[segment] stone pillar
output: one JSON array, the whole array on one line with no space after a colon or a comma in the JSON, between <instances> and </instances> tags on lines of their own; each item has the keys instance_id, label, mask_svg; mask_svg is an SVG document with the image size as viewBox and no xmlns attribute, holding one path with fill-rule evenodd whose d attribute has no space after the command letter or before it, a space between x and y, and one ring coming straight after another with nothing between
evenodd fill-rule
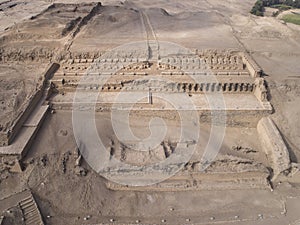
<instances>
[{"instance_id":1,"label":"stone pillar","mask_svg":"<svg viewBox=\"0 0 300 225\"><path fill-rule=\"evenodd\" d=\"M186 92L187 86L186 82L185 84L184 82L182 88L183 88L183 92Z\"/></svg>"},{"instance_id":2,"label":"stone pillar","mask_svg":"<svg viewBox=\"0 0 300 225\"><path fill-rule=\"evenodd\" d=\"M252 92L253 92L254 88L254 84L249 84L249 91Z\"/></svg>"},{"instance_id":3,"label":"stone pillar","mask_svg":"<svg viewBox=\"0 0 300 225\"><path fill-rule=\"evenodd\" d=\"M222 87L222 85L223 84L219 83L217 85L217 90L218 92L221 91Z\"/></svg>"},{"instance_id":4,"label":"stone pillar","mask_svg":"<svg viewBox=\"0 0 300 225\"><path fill-rule=\"evenodd\" d=\"M212 83L211 86L210 90L213 92L215 91L215 89L216 83Z\"/></svg>"},{"instance_id":5,"label":"stone pillar","mask_svg":"<svg viewBox=\"0 0 300 225\"><path fill-rule=\"evenodd\" d=\"M201 83L200 86L200 91L203 92L204 88L204 83Z\"/></svg>"},{"instance_id":6,"label":"stone pillar","mask_svg":"<svg viewBox=\"0 0 300 225\"><path fill-rule=\"evenodd\" d=\"M194 87L195 92L197 92L199 89L199 84L197 82Z\"/></svg>"},{"instance_id":7,"label":"stone pillar","mask_svg":"<svg viewBox=\"0 0 300 225\"><path fill-rule=\"evenodd\" d=\"M188 90L191 92L193 89L193 85L190 83L188 86Z\"/></svg>"},{"instance_id":8,"label":"stone pillar","mask_svg":"<svg viewBox=\"0 0 300 225\"><path fill-rule=\"evenodd\" d=\"M178 83L177 86L178 93L179 92L181 91L181 83Z\"/></svg>"},{"instance_id":9,"label":"stone pillar","mask_svg":"<svg viewBox=\"0 0 300 225\"><path fill-rule=\"evenodd\" d=\"M239 83L238 82L238 86L237 91L240 92L243 90L243 84Z\"/></svg>"},{"instance_id":10,"label":"stone pillar","mask_svg":"<svg viewBox=\"0 0 300 225\"><path fill-rule=\"evenodd\" d=\"M153 104L153 99L151 89L149 88L148 96L149 104L153 105L151 104Z\"/></svg>"},{"instance_id":11,"label":"stone pillar","mask_svg":"<svg viewBox=\"0 0 300 225\"><path fill-rule=\"evenodd\" d=\"M223 83L222 85L222 89L224 93L228 91L228 89L227 91L228 87L227 83Z\"/></svg>"},{"instance_id":12,"label":"stone pillar","mask_svg":"<svg viewBox=\"0 0 300 225\"><path fill-rule=\"evenodd\" d=\"M229 83L229 87L228 91L231 92L234 90L234 84L233 83Z\"/></svg>"},{"instance_id":13,"label":"stone pillar","mask_svg":"<svg viewBox=\"0 0 300 225\"><path fill-rule=\"evenodd\" d=\"M210 83L206 83L205 87L206 85L205 91L209 91L210 89Z\"/></svg>"}]
</instances>

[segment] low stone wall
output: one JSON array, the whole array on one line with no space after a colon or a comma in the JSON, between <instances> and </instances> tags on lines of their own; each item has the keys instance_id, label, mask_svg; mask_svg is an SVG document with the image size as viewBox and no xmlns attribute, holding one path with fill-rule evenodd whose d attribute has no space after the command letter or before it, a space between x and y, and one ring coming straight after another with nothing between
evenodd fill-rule
<instances>
[{"instance_id":1,"label":"low stone wall","mask_svg":"<svg viewBox=\"0 0 300 225\"><path fill-rule=\"evenodd\" d=\"M273 171L273 176L272 180L274 180L279 176L277 175L288 173L290 168L290 162L289 153L285 143L279 131L273 121L268 117L265 117L260 120L258 124L257 129L261 143L262 148L270 161Z\"/></svg>"}]
</instances>

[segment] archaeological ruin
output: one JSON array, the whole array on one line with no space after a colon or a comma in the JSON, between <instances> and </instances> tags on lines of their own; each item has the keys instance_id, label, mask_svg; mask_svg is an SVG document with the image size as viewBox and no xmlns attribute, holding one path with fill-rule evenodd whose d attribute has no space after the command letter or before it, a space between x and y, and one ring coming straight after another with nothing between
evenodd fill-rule
<instances>
[{"instance_id":1,"label":"archaeological ruin","mask_svg":"<svg viewBox=\"0 0 300 225\"><path fill-rule=\"evenodd\" d=\"M268 221L273 224L298 224L297 212L293 207L299 199L298 129L299 115L297 107L299 68L299 32L294 26L282 22L277 16L257 18L249 14L250 1L209 1L114 1L71 3L67 0L61 1L12 1L0 1L0 16L3 21L0 28L0 225L15 224L204 224L264 224Z\"/></svg>"},{"instance_id":2,"label":"archaeological ruin","mask_svg":"<svg viewBox=\"0 0 300 225\"><path fill-rule=\"evenodd\" d=\"M289 158L288 151L284 148L279 148L277 153L271 146L284 145L281 138L271 120L267 119L273 110L268 100L268 93L262 70L247 53L234 50L216 50L194 51L190 54L153 56L152 46L148 43L149 52L141 52L141 56L135 58L128 55L133 53L119 52L120 58L72 58L65 60L58 64L52 64L44 76L44 82L26 110L22 113L18 121L7 133L3 132L3 146L0 151L2 156L16 157L16 160L21 160L26 153L32 139L45 115L48 111L74 110L74 92L82 90L87 94L91 92L101 92L102 99L95 104L96 117L101 117L101 113L108 113L114 106L114 100L120 92L134 95L139 92L146 93L148 98L136 104L131 110L131 114L140 117L150 117L157 116L178 119L178 115L174 114L176 110L169 106L162 106L161 101L155 98L155 93L163 93L169 95L177 94L188 95L194 104L199 116L200 123L207 127L212 123L218 124L225 120L223 125L229 130L248 129L255 133L253 139L260 139L264 147L259 149L255 146L239 146L233 149L227 150L203 173L199 169L201 158L192 158L176 176L162 183L144 188L149 189L170 190L209 189L213 188L236 187L242 188L253 187L269 187L269 180L289 170ZM140 163L156 158L163 160L170 156L178 144L164 139L164 143L156 149L152 155L147 152L136 153L131 147L123 143L117 143L107 147L112 149L111 157L118 157L120 161ZM225 108L213 108L205 97L213 93L221 93L224 100ZM129 188L107 181L108 188L121 190ZM100 77L108 76L108 82L103 85L96 79ZM126 179L137 172L133 171L128 174L116 174ZM212 112L226 112L226 114L219 113L217 120L212 118ZM244 148L256 149L248 153L242 153ZM268 169L269 165L275 173L271 178ZM124 102L124 108L120 102L118 110L126 109L126 102ZM233 139L226 131L225 141ZM257 159L263 155L269 156L266 160ZM193 173L193 180L187 178ZM96 69L88 70L96 64ZM10 147L16 145L20 148L18 149ZM236 182L237 176L241 177L236 184ZM236 173L233 180L232 172ZM112 175L112 169L107 171ZM149 96L151 91L151 101ZM213 180L216 184L212 185Z\"/></svg>"}]
</instances>

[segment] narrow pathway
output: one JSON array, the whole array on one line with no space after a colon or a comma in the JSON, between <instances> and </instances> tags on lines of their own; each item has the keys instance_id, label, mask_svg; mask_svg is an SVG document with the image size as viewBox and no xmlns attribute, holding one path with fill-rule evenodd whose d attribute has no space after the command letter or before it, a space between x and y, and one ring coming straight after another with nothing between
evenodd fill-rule
<instances>
[{"instance_id":1,"label":"narrow pathway","mask_svg":"<svg viewBox=\"0 0 300 225\"><path fill-rule=\"evenodd\" d=\"M159 60L160 57L159 52L160 48L156 33L155 32L152 25L148 15L147 14L144 9L141 8L131 1L127 1L127 3L126 3L128 7L133 8L139 11L140 16L142 25L144 28L146 36L145 38L147 42L148 49L148 53L147 60L150 61L155 61Z\"/></svg>"}]
</instances>

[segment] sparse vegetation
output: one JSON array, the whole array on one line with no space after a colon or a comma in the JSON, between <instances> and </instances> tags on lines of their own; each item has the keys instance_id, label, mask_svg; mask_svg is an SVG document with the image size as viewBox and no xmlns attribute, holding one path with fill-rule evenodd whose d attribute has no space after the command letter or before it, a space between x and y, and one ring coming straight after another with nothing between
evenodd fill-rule
<instances>
[{"instance_id":1,"label":"sparse vegetation","mask_svg":"<svg viewBox=\"0 0 300 225\"><path fill-rule=\"evenodd\" d=\"M287 14L286 16L285 14L282 18L282 20L288 23L292 23L295 24L300 25L300 15L298 14Z\"/></svg>"},{"instance_id":2,"label":"sparse vegetation","mask_svg":"<svg viewBox=\"0 0 300 225\"><path fill-rule=\"evenodd\" d=\"M258 16L263 16L265 11L264 7L270 7L279 9L280 13L281 11L285 11L294 8L300 8L300 0L257 0L255 4L251 10L250 13L255 15Z\"/></svg>"},{"instance_id":3,"label":"sparse vegetation","mask_svg":"<svg viewBox=\"0 0 300 225\"><path fill-rule=\"evenodd\" d=\"M275 5L270 6L273 8L279 9L280 11L284 11L294 8L291 6L281 4L277 4Z\"/></svg>"}]
</instances>

